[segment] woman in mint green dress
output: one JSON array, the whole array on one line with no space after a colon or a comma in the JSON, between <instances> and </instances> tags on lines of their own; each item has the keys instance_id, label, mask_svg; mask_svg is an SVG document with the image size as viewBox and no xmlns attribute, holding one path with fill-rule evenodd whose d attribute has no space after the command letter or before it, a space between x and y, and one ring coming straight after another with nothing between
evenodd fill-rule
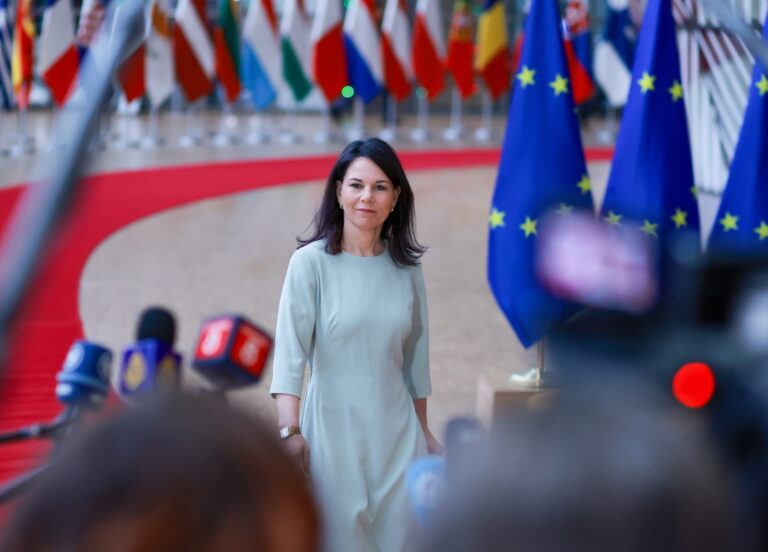
<instances>
[{"instance_id":1,"label":"woman in mint green dress","mask_svg":"<svg viewBox=\"0 0 768 552\"><path fill-rule=\"evenodd\" d=\"M404 477L409 464L420 455L443 452L427 425L427 397L430 393L427 305L420 258L425 249L415 240L413 194L399 160L390 146L377 138L348 144L330 173L321 207L315 215L313 235L304 241L290 259L278 311L271 392L277 399L280 433L288 449L312 477L324 521L326 552L393 552L406 549L412 535L413 520ZM310 379L302 403L301 394L306 363L310 368Z\"/></svg>"}]
</instances>

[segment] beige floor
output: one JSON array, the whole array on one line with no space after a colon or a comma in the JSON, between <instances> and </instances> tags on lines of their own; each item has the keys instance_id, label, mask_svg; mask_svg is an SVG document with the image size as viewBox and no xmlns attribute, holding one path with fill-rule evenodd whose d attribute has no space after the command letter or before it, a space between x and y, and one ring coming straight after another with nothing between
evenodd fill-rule
<instances>
[{"instance_id":1,"label":"beige floor","mask_svg":"<svg viewBox=\"0 0 768 552\"><path fill-rule=\"evenodd\" d=\"M307 183L243 193L190 204L136 222L108 238L94 252L84 270L79 293L80 311L87 337L118 350L131 341L139 312L147 305L163 304L176 313L179 325L178 349L188 356L203 318L220 313L240 312L272 332L286 264L295 246L294 238L306 228L323 189L320 182ZM495 167L454 170L416 171L409 174L416 198L419 240L431 247L423 259L430 310L431 354L434 394L429 403L431 425L438 435L451 416L474 413L477 378L484 372L501 378L528 368L531 356L523 350L492 298L485 277L487 214L495 177ZM260 157L284 157L340 150L340 144L318 145L307 141L297 146L278 145L183 149L174 146L149 150L109 150L99 155L92 167L94 171L137 168L156 165ZM269 375L257 387L237 393L237 402L272 419L275 407L268 394ZM2 170L1 186L29 179L37 159L31 157L0 160L9 170ZM605 162L589 166L598 202L610 168ZM178 133L183 121L169 117L163 128L167 134ZM419 147L446 148L446 143L435 141L425 144L398 144L401 149ZM308 132L317 127L317 118L303 117L300 126ZM187 383L194 385L201 383L190 372ZM217 121L208 119L209 126L215 127Z\"/></svg>"}]
</instances>

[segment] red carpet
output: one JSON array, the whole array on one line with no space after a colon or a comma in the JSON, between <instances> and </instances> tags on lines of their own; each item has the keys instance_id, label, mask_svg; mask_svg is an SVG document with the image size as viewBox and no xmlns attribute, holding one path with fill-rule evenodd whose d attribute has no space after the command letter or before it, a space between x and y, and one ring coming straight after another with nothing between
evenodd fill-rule
<instances>
[{"instance_id":1,"label":"red carpet","mask_svg":"<svg viewBox=\"0 0 768 552\"><path fill-rule=\"evenodd\" d=\"M81 272L91 252L109 235L132 222L163 210L203 199L260 188L325 178L336 156L321 156L176 167L97 175L84 180L75 210L65 223L34 286L12 338L4 385L0 389L0 431L51 419L63 409L54 395L54 377L61 367L66 352L73 341L84 336L78 310L78 290ZM477 150L402 152L401 158L407 171L498 164L500 149ZM39 464L49 449L48 443L27 442L0 447L0 482ZM0 224L5 225L23 188L0 189ZM590 161L610 160L611 150L591 150L587 156Z\"/></svg>"}]
</instances>

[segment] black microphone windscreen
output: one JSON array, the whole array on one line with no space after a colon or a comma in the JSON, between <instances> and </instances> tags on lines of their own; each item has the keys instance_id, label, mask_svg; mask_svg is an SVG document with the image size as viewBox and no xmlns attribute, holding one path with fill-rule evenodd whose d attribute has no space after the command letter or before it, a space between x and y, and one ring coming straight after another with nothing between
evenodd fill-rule
<instances>
[{"instance_id":1,"label":"black microphone windscreen","mask_svg":"<svg viewBox=\"0 0 768 552\"><path fill-rule=\"evenodd\" d=\"M144 310L140 318L136 334L136 340L141 341L147 339L155 339L168 346L173 347L176 336L176 324L174 316L168 310L161 307L151 307Z\"/></svg>"}]
</instances>

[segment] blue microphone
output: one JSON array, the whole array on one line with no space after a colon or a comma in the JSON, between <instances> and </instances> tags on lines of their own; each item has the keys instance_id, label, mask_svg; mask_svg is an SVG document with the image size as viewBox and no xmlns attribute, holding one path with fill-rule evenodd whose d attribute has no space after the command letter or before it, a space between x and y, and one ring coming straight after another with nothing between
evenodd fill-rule
<instances>
[{"instance_id":1,"label":"blue microphone","mask_svg":"<svg viewBox=\"0 0 768 552\"><path fill-rule=\"evenodd\" d=\"M87 409L94 409L101 406L109 391L109 379L113 355L109 349L101 345L84 340L78 340L70 348L64 361L62 369L56 376L57 384L55 390L58 400L68 407L83 407Z\"/></svg>"},{"instance_id":2,"label":"blue microphone","mask_svg":"<svg viewBox=\"0 0 768 552\"><path fill-rule=\"evenodd\" d=\"M430 455L414 460L408 468L406 475L406 484L411 505L416 519L420 526L425 527L429 526L435 518L437 510L444 504L447 489L446 476L446 463L444 457Z\"/></svg>"},{"instance_id":3,"label":"blue microphone","mask_svg":"<svg viewBox=\"0 0 768 552\"><path fill-rule=\"evenodd\" d=\"M118 394L128 402L157 390L172 391L179 388L181 375L181 355L175 352L173 348L176 333L174 316L164 308L156 307L147 309L141 315L137 330L137 341L123 350L117 385Z\"/></svg>"}]
</instances>

